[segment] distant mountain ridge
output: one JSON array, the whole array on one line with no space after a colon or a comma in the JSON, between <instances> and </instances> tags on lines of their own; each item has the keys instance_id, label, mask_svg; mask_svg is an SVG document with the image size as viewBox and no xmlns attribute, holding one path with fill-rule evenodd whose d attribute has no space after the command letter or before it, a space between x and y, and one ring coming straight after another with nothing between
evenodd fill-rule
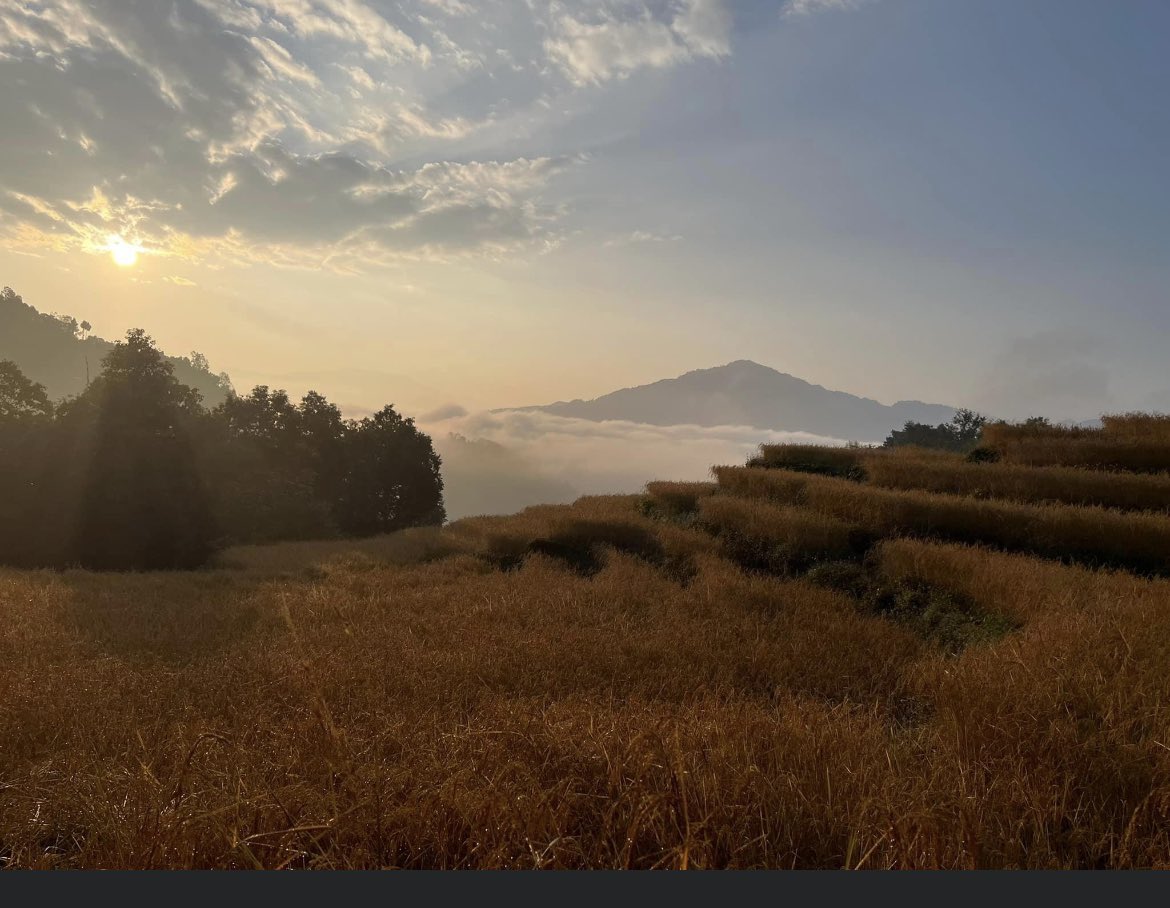
<instances>
[{"instance_id":1,"label":"distant mountain ridge","mask_svg":"<svg viewBox=\"0 0 1170 908\"><path fill-rule=\"evenodd\" d=\"M613 392L591 400L562 401L544 405L516 408L594 421L623 420L654 425L745 425L763 429L799 431L863 442L881 442L893 428L900 428L908 421L936 424L951 420L957 408L907 399L888 406L875 400L825 388L748 360L740 360L721 366L688 372L678 377Z\"/></svg>"}]
</instances>

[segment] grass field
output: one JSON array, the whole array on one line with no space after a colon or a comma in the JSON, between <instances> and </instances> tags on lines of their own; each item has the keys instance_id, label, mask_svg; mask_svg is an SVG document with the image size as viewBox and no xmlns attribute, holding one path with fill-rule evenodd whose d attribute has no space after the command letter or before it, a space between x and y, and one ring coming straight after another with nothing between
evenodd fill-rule
<instances>
[{"instance_id":1,"label":"grass field","mask_svg":"<svg viewBox=\"0 0 1170 908\"><path fill-rule=\"evenodd\" d=\"M0 571L0 863L9 867L661 867L966 868L970 867L1170 867L1170 621L1170 528L1159 476L1088 473L901 454L875 469L874 453L819 455L805 451L769 453L766 465L717 468L718 483L651 483L644 496L602 497L362 541L288 544L227 550L212 569L183 574ZM1064 475L1071 489L1126 489L1128 511L1059 503Z\"/></svg>"}]
</instances>

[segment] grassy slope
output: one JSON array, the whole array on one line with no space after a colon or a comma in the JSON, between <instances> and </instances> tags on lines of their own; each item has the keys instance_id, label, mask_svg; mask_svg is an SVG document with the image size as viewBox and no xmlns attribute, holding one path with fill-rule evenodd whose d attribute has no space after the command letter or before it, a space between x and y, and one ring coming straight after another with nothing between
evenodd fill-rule
<instances>
[{"instance_id":1,"label":"grassy slope","mask_svg":"<svg viewBox=\"0 0 1170 908\"><path fill-rule=\"evenodd\" d=\"M301 543L231 550L216 568L195 574L125 575L0 571L0 860L9 866L198 867L781 867L1170 866L1170 673L1170 582L903 535L967 506L981 532L1015 537L1014 521L1044 519L1057 528L1070 508L986 510L993 502L915 492L909 506L897 493L846 480L760 469L727 473L734 497L712 484L652 484L647 496L600 498L360 542ZM1102 512L1144 527L1146 516ZM1096 551L1107 556L1116 546L1106 533ZM1094 554L1091 532L1077 544Z\"/></svg>"}]
</instances>

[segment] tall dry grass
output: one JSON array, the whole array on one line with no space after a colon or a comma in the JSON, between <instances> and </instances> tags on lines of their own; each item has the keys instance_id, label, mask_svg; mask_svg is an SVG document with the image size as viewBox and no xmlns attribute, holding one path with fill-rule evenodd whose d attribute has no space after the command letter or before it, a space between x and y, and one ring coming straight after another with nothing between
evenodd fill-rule
<instances>
[{"instance_id":1,"label":"tall dry grass","mask_svg":"<svg viewBox=\"0 0 1170 908\"><path fill-rule=\"evenodd\" d=\"M1113 436L1158 441L1165 444L1170 443L1170 414L1156 414L1137 412L1120 413L1101 416L1104 433Z\"/></svg>"},{"instance_id":2,"label":"tall dry grass","mask_svg":"<svg viewBox=\"0 0 1170 908\"><path fill-rule=\"evenodd\" d=\"M1048 557L1120 565L1142 571L1164 573L1170 570L1170 517L1158 514L1126 513L1102 508L1065 505L1034 505L933 494L925 492L889 490L826 477L742 467L715 467L719 486L736 495L768 498L780 504L795 505L854 524L879 536L914 535L964 542L980 542Z\"/></svg>"},{"instance_id":3,"label":"tall dry grass","mask_svg":"<svg viewBox=\"0 0 1170 908\"><path fill-rule=\"evenodd\" d=\"M835 865L860 858L882 821L868 816L859 775L824 765L834 751L870 752L868 774L884 778L882 719L898 696L901 674L921 645L897 626L857 614L847 599L812 587L746 576L720 559L705 560L695 581L683 587L639 559L612 553L603 572L587 580L538 555L508 573L465 555L417 566L330 558L320 578L249 581L242 571L183 576L0 574L0 681L3 685L0 833L8 866L421 867ZM808 799L833 785L838 801Z\"/></svg>"},{"instance_id":4,"label":"tall dry grass","mask_svg":"<svg viewBox=\"0 0 1170 908\"><path fill-rule=\"evenodd\" d=\"M714 482L680 482L654 481L646 484L646 493L651 502L667 515L680 516L697 511L700 500L716 493L718 489Z\"/></svg>"},{"instance_id":5,"label":"tall dry grass","mask_svg":"<svg viewBox=\"0 0 1170 908\"><path fill-rule=\"evenodd\" d=\"M745 567L776 572L799 570L817 561L847 558L857 553L860 541L857 528L846 522L802 508L774 505L767 502L726 496L704 497L699 503L699 523L720 537L725 555Z\"/></svg>"},{"instance_id":6,"label":"tall dry grass","mask_svg":"<svg viewBox=\"0 0 1170 908\"><path fill-rule=\"evenodd\" d=\"M791 470L799 472L854 478L860 477L862 449L821 445L761 444L758 453L747 462L749 466Z\"/></svg>"},{"instance_id":7,"label":"tall dry grass","mask_svg":"<svg viewBox=\"0 0 1170 908\"><path fill-rule=\"evenodd\" d=\"M893 491L782 470L721 468L719 493L707 485L648 490L700 515L690 524L642 515L643 496L603 497L373 540L239 549L204 573L130 575L0 570L0 865L11 867L407 867L430 868L601 867L1170 867L1170 582L900 535L975 535L1001 546L1121 545L1157 517ZM866 556L866 569L893 583L944 591L1015 619L1010 634L973 643L956 655L829 589L742 569L722 554L729 533L831 559L845 552L854 522L890 536ZM1070 512L1129 523L1078 525Z\"/></svg>"},{"instance_id":8,"label":"tall dry grass","mask_svg":"<svg viewBox=\"0 0 1170 908\"><path fill-rule=\"evenodd\" d=\"M1105 616L1120 603L1146 602L1153 608L1170 608L1170 581L1138 577L1123 571L1099 570L1041 560L1023 555L995 551L976 546L930 542L917 539L900 538L882 541L873 555L884 576L896 581L917 581L967 597L985 607L1001 609L1022 622L1028 622L1040 615L1070 616L1093 613Z\"/></svg>"},{"instance_id":9,"label":"tall dry grass","mask_svg":"<svg viewBox=\"0 0 1170 908\"><path fill-rule=\"evenodd\" d=\"M1170 440L1162 435L1123 431L1109 432L1097 429L1014 425L995 423L983 428L983 443L1009 462L1039 467L1063 466L1090 469L1154 473L1170 471ZM1117 425L1135 427L1140 421L1119 417Z\"/></svg>"},{"instance_id":10,"label":"tall dry grass","mask_svg":"<svg viewBox=\"0 0 1170 908\"><path fill-rule=\"evenodd\" d=\"M892 457L876 453L864 458L862 462L869 483L883 488L921 491L1032 503L1055 503L1107 507L1136 511L1170 511L1170 476L1109 472L1066 467L1032 467L1010 463L968 463L958 456L920 458L908 456Z\"/></svg>"},{"instance_id":11,"label":"tall dry grass","mask_svg":"<svg viewBox=\"0 0 1170 908\"><path fill-rule=\"evenodd\" d=\"M956 741L956 755L966 769L965 783L977 788L1006 781L992 807L979 804L972 821L977 827L994 820L989 811L1010 811L1029 801L1043 818L1027 841L997 846L995 861L1021 862L1032 849L1073 848L1084 854L1083 866L1160 865L1168 837L1170 764L1164 738L1170 727L1170 678L1164 670L1170 651L1170 582L1141 580L1122 573L1093 571L973 548L899 540L883 543L879 555L883 570L893 577L935 583L1015 613L1023 628L999 646L968 649L958 660L923 660L912 684L918 696L930 698L936 711L934 724ZM1015 787L1023 773L1045 780L1049 800L1034 802L1035 789Z\"/></svg>"}]
</instances>

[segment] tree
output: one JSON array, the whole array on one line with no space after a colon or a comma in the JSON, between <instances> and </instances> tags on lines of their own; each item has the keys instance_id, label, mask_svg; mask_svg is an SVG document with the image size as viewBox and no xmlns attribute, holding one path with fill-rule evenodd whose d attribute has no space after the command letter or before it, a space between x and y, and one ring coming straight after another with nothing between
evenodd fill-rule
<instances>
[{"instance_id":1,"label":"tree","mask_svg":"<svg viewBox=\"0 0 1170 908\"><path fill-rule=\"evenodd\" d=\"M51 452L47 431L51 424L53 407L43 386L30 381L12 361L0 361L0 561L17 564L34 564L41 547L35 526L41 521L41 489L37 481Z\"/></svg>"},{"instance_id":2,"label":"tree","mask_svg":"<svg viewBox=\"0 0 1170 908\"><path fill-rule=\"evenodd\" d=\"M957 411L950 424L956 450L967 451L978 445L982 430L988 421L987 417L972 410L964 408Z\"/></svg>"},{"instance_id":3,"label":"tree","mask_svg":"<svg viewBox=\"0 0 1170 908\"><path fill-rule=\"evenodd\" d=\"M0 422L51 417L53 408L43 385L30 381L13 361L0 360Z\"/></svg>"},{"instance_id":4,"label":"tree","mask_svg":"<svg viewBox=\"0 0 1170 908\"><path fill-rule=\"evenodd\" d=\"M412 419L404 419L389 405L370 417L349 423L343 441L342 466L333 513L341 531L355 535L385 533L412 526L441 524L445 519L442 495L441 460L433 448L430 438L416 428Z\"/></svg>"},{"instance_id":5,"label":"tree","mask_svg":"<svg viewBox=\"0 0 1170 908\"><path fill-rule=\"evenodd\" d=\"M969 409L960 409L949 423L933 426L908 420L902 430L893 430L884 443L884 447L914 446L947 450L959 452L968 452L978 444L983 427L988 422L988 418Z\"/></svg>"},{"instance_id":6,"label":"tree","mask_svg":"<svg viewBox=\"0 0 1170 908\"><path fill-rule=\"evenodd\" d=\"M233 394L211 414L200 440L200 463L211 490L214 511L228 541L236 542L335 536L337 531L331 513L330 499L344 424L339 410L316 392L309 392L299 406L294 406L285 391L259 386L243 398Z\"/></svg>"},{"instance_id":7,"label":"tree","mask_svg":"<svg viewBox=\"0 0 1170 908\"><path fill-rule=\"evenodd\" d=\"M0 562L30 566L69 566L124 570L188 568L204 563L214 545L380 533L445 520L440 463L429 438L389 406L365 420L345 420L338 408L313 390L295 405L286 392L259 386L244 398L234 395L208 413L199 394L176 376L204 364L196 353L188 360L166 359L142 330L135 330L109 349L100 372L84 392L53 407L44 388L28 380L14 364L0 361ZM65 320L51 318L51 329L60 333Z\"/></svg>"},{"instance_id":8,"label":"tree","mask_svg":"<svg viewBox=\"0 0 1170 908\"><path fill-rule=\"evenodd\" d=\"M191 568L204 563L213 549L214 529L203 483L197 468L189 434L202 410L198 393L176 381L171 366L141 329L133 330L105 357L102 375L65 412L84 468L71 554L73 559L89 568L125 570Z\"/></svg>"}]
</instances>

